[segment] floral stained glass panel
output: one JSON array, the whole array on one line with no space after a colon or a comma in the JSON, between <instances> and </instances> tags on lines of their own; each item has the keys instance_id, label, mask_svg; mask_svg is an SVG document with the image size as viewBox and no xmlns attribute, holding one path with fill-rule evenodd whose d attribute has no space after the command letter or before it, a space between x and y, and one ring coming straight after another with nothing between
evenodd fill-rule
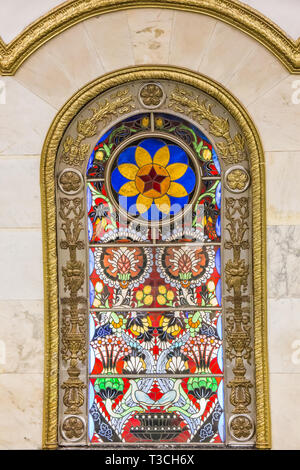
<instances>
[{"instance_id":1,"label":"floral stained glass panel","mask_svg":"<svg viewBox=\"0 0 300 470\"><path fill-rule=\"evenodd\" d=\"M89 349L89 436L91 444L152 442L221 444L225 440L224 415L221 267L221 169L216 152L204 134L189 122L168 114L155 112L134 116L115 125L100 138L91 155L87 170L87 199L89 254L89 302L90 306Z\"/></svg>"},{"instance_id":2,"label":"floral stained glass panel","mask_svg":"<svg viewBox=\"0 0 300 470\"><path fill-rule=\"evenodd\" d=\"M129 308L159 308L163 307L181 308L186 306L201 307L221 307L220 256L220 248L211 246L192 246L186 245L155 248L151 247L118 246L114 247L99 247L90 249L90 307L95 308L117 308L121 306Z\"/></svg>"},{"instance_id":3,"label":"floral stained glass panel","mask_svg":"<svg viewBox=\"0 0 300 470\"><path fill-rule=\"evenodd\" d=\"M144 442L205 443L220 443L224 440L223 381L221 377L208 377L195 376L179 378L153 378L147 377L138 379L117 377L93 378L90 381L89 399L90 415L89 430L91 443L103 443L126 442L131 443Z\"/></svg>"},{"instance_id":4,"label":"floral stained glass panel","mask_svg":"<svg viewBox=\"0 0 300 470\"><path fill-rule=\"evenodd\" d=\"M114 311L90 313L90 369L92 374L101 375L115 374L113 375L176 374L222 374L223 369L222 346L222 319L220 311L180 311L171 312L157 311L138 312L134 311L126 312Z\"/></svg>"}]
</instances>

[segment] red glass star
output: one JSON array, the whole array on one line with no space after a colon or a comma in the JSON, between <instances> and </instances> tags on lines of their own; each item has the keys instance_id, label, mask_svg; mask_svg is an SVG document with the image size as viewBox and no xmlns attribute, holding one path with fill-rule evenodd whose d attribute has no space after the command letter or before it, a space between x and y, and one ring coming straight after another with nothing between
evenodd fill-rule
<instances>
[{"instance_id":1,"label":"red glass star","mask_svg":"<svg viewBox=\"0 0 300 470\"><path fill-rule=\"evenodd\" d=\"M165 180L166 176L157 174L157 173L154 167L152 166L148 174L143 175L138 177L144 182L144 192L146 192L153 189L154 190L160 193L161 193L161 182Z\"/></svg>"}]
</instances>

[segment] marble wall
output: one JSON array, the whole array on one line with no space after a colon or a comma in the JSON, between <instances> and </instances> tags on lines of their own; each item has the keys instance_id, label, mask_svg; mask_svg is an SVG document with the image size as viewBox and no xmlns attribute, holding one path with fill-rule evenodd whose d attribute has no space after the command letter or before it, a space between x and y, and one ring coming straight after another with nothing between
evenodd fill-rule
<instances>
[{"instance_id":1,"label":"marble wall","mask_svg":"<svg viewBox=\"0 0 300 470\"><path fill-rule=\"evenodd\" d=\"M47 130L56 113L75 91L97 77L116 69L137 64L167 64L186 67L215 79L232 92L247 108L260 134L266 154L268 274L268 321L273 448L300 449L300 436L298 430L300 411L297 398L300 392L300 285L299 281L300 235L300 187L297 183L300 166L300 105L295 97L295 83L300 77L290 75L274 56L252 38L221 22L205 16L168 10L151 9L117 12L90 19L71 28L38 49L21 67L13 77L0 77L6 93L6 104L0 104L0 129L3 135L0 141L0 245L1 249L0 268L0 449L29 448L40 449L42 429L43 347L43 298L42 255L39 176L40 154Z\"/></svg>"}]
</instances>

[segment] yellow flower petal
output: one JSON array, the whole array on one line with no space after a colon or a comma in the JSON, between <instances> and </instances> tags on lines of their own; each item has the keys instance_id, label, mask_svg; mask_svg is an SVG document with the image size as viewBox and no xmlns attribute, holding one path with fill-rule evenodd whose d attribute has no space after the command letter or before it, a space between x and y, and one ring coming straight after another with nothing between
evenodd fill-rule
<instances>
[{"instance_id":1,"label":"yellow flower petal","mask_svg":"<svg viewBox=\"0 0 300 470\"><path fill-rule=\"evenodd\" d=\"M144 286L143 290L146 295L151 293L152 287L149 285L145 286Z\"/></svg>"},{"instance_id":2,"label":"yellow flower petal","mask_svg":"<svg viewBox=\"0 0 300 470\"><path fill-rule=\"evenodd\" d=\"M137 189L134 181L130 181L126 183L120 188L119 193L122 196L130 197L138 194L138 190Z\"/></svg>"},{"instance_id":3,"label":"yellow flower petal","mask_svg":"<svg viewBox=\"0 0 300 470\"><path fill-rule=\"evenodd\" d=\"M160 285L158 288L159 293L161 294L165 294L167 291L166 287L164 286L166 285Z\"/></svg>"},{"instance_id":4,"label":"yellow flower petal","mask_svg":"<svg viewBox=\"0 0 300 470\"><path fill-rule=\"evenodd\" d=\"M162 197L155 199L155 203L158 209L162 212L166 214L168 214L170 211L170 200L168 196L166 195L162 196Z\"/></svg>"},{"instance_id":5,"label":"yellow flower petal","mask_svg":"<svg viewBox=\"0 0 300 470\"><path fill-rule=\"evenodd\" d=\"M166 298L162 295L158 295L156 301L157 299L157 302L161 305L165 305L166 302Z\"/></svg>"},{"instance_id":6,"label":"yellow flower petal","mask_svg":"<svg viewBox=\"0 0 300 470\"><path fill-rule=\"evenodd\" d=\"M170 290L167 292L167 300L171 301L172 300L174 299L174 292Z\"/></svg>"},{"instance_id":7,"label":"yellow flower petal","mask_svg":"<svg viewBox=\"0 0 300 470\"><path fill-rule=\"evenodd\" d=\"M184 175L188 167L186 164L180 163L174 163L176 164L172 164L167 167L167 170L171 178L171 181L177 180L178 179Z\"/></svg>"},{"instance_id":8,"label":"yellow flower petal","mask_svg":"<svg viewBox=\"0 0 300 470\"><path fill-rule=\"evenodd\" d=\"M137 147L135 154L135 159L138 166L140 168L145 165L150 164L152 164L152 159L150 155L146 150L141 147Z\"/></svg>"},{"instance_id":9,"label":"yellow flower petal","mask_svg":"<svg viewBox=\"0 0 300 470\"><path fill-rule=\"evenodd\" d=\"M164 167L168 164L170 158L170 154L169 149L167 145L165 145L165 146L159 149L154 156L153 161L155 163L160 165Z\"/></svg>"},{"instance_id":10,"label":"yellow flower petal","mask_svg":"<svg viewBox=\"0 0 300 470\"><path fill-rule=\"evenodd\" d=\"M138 300L142 300L143 298L143 292L142 290L138 290L136 293L136 299Z\"/></svg>"},{"instance_id":11,"label":"yellow flower petal","mask_svg":"<svg viewBox=\"0 0 300 470\"><path fill-rule=\"evenodd\" d=\"M126 178L130 180L134 180L137 172L139 168L136 165L128 163L125 163L118 166L118 169L122 175Z\"/></svg>"},{"instance_id":12,"label":"yellow flower petal","mask_svg":"<svg viewBox=\"0 0 300 470\"><path fill-rule=\"evenodd\" d=\"M137 199L136 204L137 209L140 214L142 214L147 211L150 207L152 203L153 199L148 197L146 197L141 194L140 194Z\"/></svg>"},{"instance_id":13,"label":"yellow flower petal","mask_svg":"<svg viewBox=\"0 0 300 470\"><path fill-rule=\"evenodd\" d=\"M171 182L169 189L167 194L170 196L177 197L182 197L187 196L188 193L186 191L184 187L180 184L175 182Z\"/></svg>"},{"instance_id":14,"label":"yellow flower petal","mask_svg":"<svg viewBox=\"0 0 300 470\"><path fill-rule=\"evenodd\" d=\"M150 305L153 303L153 296L151 295L147 295L144 299L144 304L149 306Z\"/></svg>"}]
</instances>

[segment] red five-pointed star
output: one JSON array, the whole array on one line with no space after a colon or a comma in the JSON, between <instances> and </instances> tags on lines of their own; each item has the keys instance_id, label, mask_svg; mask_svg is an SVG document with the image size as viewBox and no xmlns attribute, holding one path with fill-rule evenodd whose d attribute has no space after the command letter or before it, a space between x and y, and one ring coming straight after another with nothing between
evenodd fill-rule
<instances>
[{"instance_id":1,"label":"red five-pointed star","mask_svg":"<svg viewBox=\"0 0 300 470\"><path fill-rule=\"evenodd\" d=\"M143 175L138 177L144 182L144 192L146 192L153 189L154 190L160 193L161 193L161 185L160 183L165 180L166 176L157 174L157 173L154 167L152 166L148 174Z\"/></svg>"}]
</instances>

